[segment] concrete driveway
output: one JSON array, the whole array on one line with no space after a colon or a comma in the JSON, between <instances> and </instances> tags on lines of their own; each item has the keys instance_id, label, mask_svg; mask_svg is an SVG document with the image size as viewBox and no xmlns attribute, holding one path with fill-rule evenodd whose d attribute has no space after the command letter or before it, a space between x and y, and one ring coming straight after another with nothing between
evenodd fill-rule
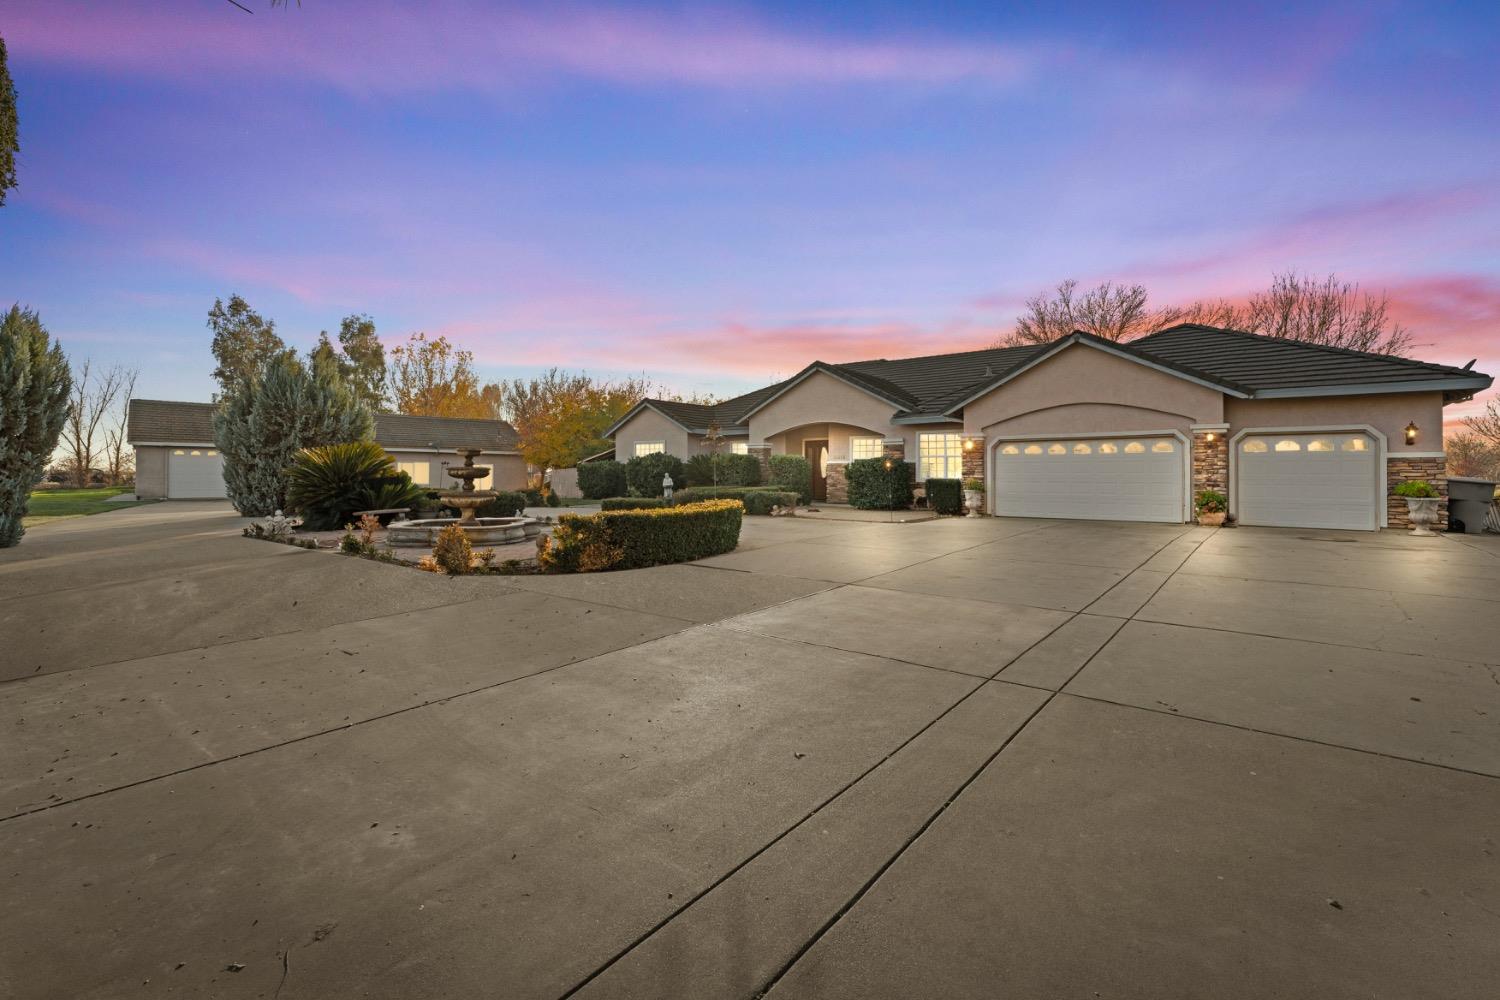
<instances>
[{"instance_id":1,"label":"concrete driveway","mask_svg":"<svg viewBox=\"0 0 1500 1000\"><path fill-rule=\"evenodd\" d=\"M18 997L666 997L1493 998L1500 965L1500 541L1132 524L952 519L909 525L751 519L738 552L693 565L598 576L454 579L237 538L238 520L220 504L163 504L47 525L0 559L0 995Z\"/></svg>"}]
</instances>

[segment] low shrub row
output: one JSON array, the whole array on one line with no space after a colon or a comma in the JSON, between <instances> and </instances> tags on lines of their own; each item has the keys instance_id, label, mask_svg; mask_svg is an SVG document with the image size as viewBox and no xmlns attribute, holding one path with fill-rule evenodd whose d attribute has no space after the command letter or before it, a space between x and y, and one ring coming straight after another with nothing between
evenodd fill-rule
<instances>
[{"instance_id":1,"label":"low shrub row","mask_svg":"<svg viewBox=\"0 0 1500 1000\"><path fill-rule=\"evenodd\" d=\"M799 500L797 493L770 489L762 489L746 493L742 500L747 515L770 515L774 507L795 508Z\"/></svg>"},{"instance_id":2,"label":"low shrub row","mask_svg":"<svg viewBox=\"0 0 1500 1000\"><path fill-rule=\"evenodd\" d=\"M951 515L961 513L963 506L963 482L959 479L948 479L928 478L926 482L926 495L929 507L939 514Z\"/></svg>"},{"instance_id":3,"label":"low shrub row","mask_svg":"<svg viewBox=\"0 0 1500 1000\"><path fill-rule=\"evenodd\" d=\"M782 487L772 486L757 486L729 487L721 486L716 489L712 487L691 487L673 492L673 503L689 503L715 499L744 499L752 494L763 492L775 492L782 491Z\"/></svg>"},{"instance_id":4,"label":"low shrub row","mask_svg":"<svg viewBox=\"0 0 1500 1000\"><path fill-rule=\"evenodd\" d=\"M850 461L846 467L848 501L855 509L892 510L907 509L912 505L914 494L912 464L904 461L872 458Z\"/></svg>"},{"instance_id":5,"label":"low shrub row","mask_svg":"<svg viewBox=\"0 0 1500 1000\"><path fill-rule=\"evenodd\" d=\"M744 508L738 500L718 500L656 508L611 510L592 515L562 515L537 556L543 568L555 572L593 572L683 562L729 552L737 546Z\"/></svg>"},{"instance_id":6,"label":"low shrub row","mask_svg":"<svg viewBox=\"0 0 1500 1000\"><path fill-rule=\"evenodd\" d=\"M666 500L659 498L637 497L614 497L602 499L601 504L601 510L606 511L644 509L658 509L670 506Z\"/></svg>"}]
</instances>

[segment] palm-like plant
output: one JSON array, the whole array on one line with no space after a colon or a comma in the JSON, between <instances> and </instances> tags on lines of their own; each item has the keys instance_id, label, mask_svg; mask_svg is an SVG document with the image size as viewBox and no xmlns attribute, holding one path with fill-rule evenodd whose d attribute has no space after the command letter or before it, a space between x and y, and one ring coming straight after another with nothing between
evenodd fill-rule
<instances>
[{"instance_id":1,"label":"palm-like plant","mask_svg":"<svg viewBox=\"0 0 1500 1000\"><path fill-rule=\"evenodd\" d=\"M394 476L394 467L390 457L378 444L360 441L303 449L297 453L289 470L287 500L290 507L302 516L304 527L313 530L336 530L350 521L354 511L365 509L371 495L372 481Z\"/></svg>"}]
</instances>

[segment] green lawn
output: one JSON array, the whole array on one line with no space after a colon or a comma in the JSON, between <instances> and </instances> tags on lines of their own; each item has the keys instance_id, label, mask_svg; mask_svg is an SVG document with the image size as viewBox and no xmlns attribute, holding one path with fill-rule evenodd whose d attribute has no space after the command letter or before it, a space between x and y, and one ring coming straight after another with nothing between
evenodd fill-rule
<instances>
[{"instance_id":1,"label":"green lawn","mask_svg":"<svg viewBox=\"0 0 1500 1000\"><path fill-rule=\"evenodd\" d=\"M28 527L58 519L95 514L105 511L122 509L147 503L158 502L152 500L144 501L109 503L107 498L132 491L130 487L98 487L83 489L63 489L36 491L30 494L27 514L22 523Z\"/></svg>"}]
</instances>

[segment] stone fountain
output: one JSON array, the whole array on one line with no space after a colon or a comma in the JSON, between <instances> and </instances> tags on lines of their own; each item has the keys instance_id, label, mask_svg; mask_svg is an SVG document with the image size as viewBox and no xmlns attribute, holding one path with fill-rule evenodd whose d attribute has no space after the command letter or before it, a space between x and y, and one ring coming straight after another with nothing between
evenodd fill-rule
<instances>
[{"instance_id":1,"label":"stone fountain","mask_svg":"<svg viewBox=\"0 0 1500 1000\"><path fill-rule=\"evenodd\" d=\"M464 460L462 466L448 467L447 474L462 484L458 489L439 495L446 506L460 510L460 518L451 517L392 522L387 529L387 543L394 546L429 546L435 543L441 530L456 523L473 544L485 545L519 543L538 533L541 525L534 519L520 516L491 518L476 516L476 510L497 497L496 491L475 489L474 481L491 473L490 467L474 465L474 458L482 452L479 448L461 448L455 450Z\"/></svg>"}]
</instances>

